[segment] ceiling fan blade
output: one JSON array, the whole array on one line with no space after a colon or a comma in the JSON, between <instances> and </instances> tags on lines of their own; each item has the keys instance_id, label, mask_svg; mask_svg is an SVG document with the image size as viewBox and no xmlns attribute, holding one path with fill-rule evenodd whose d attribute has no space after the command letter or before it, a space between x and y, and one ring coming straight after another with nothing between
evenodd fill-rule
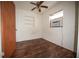
<instances>
[{"instance_id":1,"label":"ceiling fan blade","mask_svg":"<svg viewBox=\"0 0 79 59\"><path fill-rule=\"evenodd\" d=\"M40 6L44 1L40 1L38 5Z\"/></svg>"},{"instance_id":2,"label":"ceiling fan blade","mask_svg":"<svg viewBox=\"0 0 79 59\"><path fill-rule=\"evenodd\" d=\"M41 9L39 7L39 12L41 12Z\"/></svg>"},{"instance_id":3,"label":"ceiling fan blade","mask_svg":"<svg viewBox=\"0 0 79 59\"><path fill-rule=\"evenodd\" d=\"M36 5L35 3L31 2L30 1L31 4Z\"/></svg>"},{"instance_id":4,"label":"ceiling fan blade","mask_svg":"<svg viewBox=\"0 0 79 59\"><path fill-rule=\"evenodd\" d=\"M35 7L32 9L32 11L37 8Z\"/></svg>"},{"instance_id":5,"label":"ceiling fan blade","mask_svg":"<svg viewBox=\"0 0 79 59\"><path fill-rule=\"evenodd\" d=\"M48 6L40 6L44 8L48 8Z\"/></svg>"}]
</instances>

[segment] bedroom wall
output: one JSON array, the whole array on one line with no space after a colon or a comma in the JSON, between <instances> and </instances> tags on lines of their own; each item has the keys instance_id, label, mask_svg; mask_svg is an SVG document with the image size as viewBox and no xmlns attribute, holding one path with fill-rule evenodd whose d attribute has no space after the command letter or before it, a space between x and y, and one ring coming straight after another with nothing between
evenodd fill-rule
<instances>
[{"instance_id":1,"label":"bedroom wall","mask_svg":"<svg viewBox=\"0 0 79 59\"><path fill-rule=\"evenodd\" d=\"M26 10L25 7L23 5L22 6L19 6L18 4L15 4L16 5L16 42L19 42L19 41L30 40L30 39L41 38L41 24L40 23L41 22L41 19L40 18L42 17L38 14L32 12L31 10L28 10L28 6ZM27 20L29 20L30 23L32 22L30 20L33 20L34 22L33 24L28 24L28 21ZM29 20L29 19L31 19Z\"/></svg>"},{"instance_id":2,"label":"bedroom wall","mask_svg":"<svg viewBox=\"0 0 79 59\"><path fill-rule=\"evenodd\" d=\"M50 40L49 41L61 46L70 50L74 51L74 39L75 25L75 2L71 2L67 1L69 2L60 2L55 5L45 13L44 13L42 17L43 19L43 24L42 22L43 26L42 25L43 35L42 33L43 37L43 38L48 39L46 40ZM58 10L63 10L64 12L63 26L63 28L50 28L49 19L49 15L54 13L55 12L60 11Z\"/></svg>"},{"instance_id":3,"label":"bedroom wall","mask_svg":"<svg viewBox=\"0 0 79 59\"><path fill-rule=\"evenodd\" d=\"M78 3L78 39L77 50L77 56L79 59L79 1Z\"/></svg>"}]
</instances>

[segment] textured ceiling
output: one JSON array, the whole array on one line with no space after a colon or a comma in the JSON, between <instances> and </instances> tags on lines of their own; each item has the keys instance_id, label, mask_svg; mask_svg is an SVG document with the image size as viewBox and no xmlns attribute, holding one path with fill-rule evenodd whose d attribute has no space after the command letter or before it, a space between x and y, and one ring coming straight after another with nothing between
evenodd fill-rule
<instances>
[{"instance_id":1,"label":"textured ceiling","mask_svg":"<svg viewBox=\"0 0 79 59\"><path fill-rule=\"evenodd\" d=\"M32 8L35 7L34 5L30 4L31 1L18 1L13 2L15 3L16 7L27 10L31 11ZM54 1L43 1L45 2L41 5L45 5L48 6L48 9L50 8L55 4L58 2ZM41 8L41 12L42 10L41 14L42 13L46 11L47 9L43 8ZM39 13L37 9L36 9L32 12ZM37 1L32 1L33 2L35 3Z\"/></svg>"}]
</instances>

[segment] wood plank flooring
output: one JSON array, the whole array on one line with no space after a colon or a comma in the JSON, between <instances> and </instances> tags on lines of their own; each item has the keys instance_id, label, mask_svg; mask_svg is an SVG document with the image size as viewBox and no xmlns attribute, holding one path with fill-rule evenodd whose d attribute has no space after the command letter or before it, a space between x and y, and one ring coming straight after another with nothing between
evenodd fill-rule
<instances>
[{"instance_id":1,"label":"wood plank flooring","mask_svg":"<svg viewBox=\"0 0 79 59\"><path fill-rule=\"evenodd\" d=\"M55 43L52 43L46 40L40 38L40 39L29 40L27 41L18 42L16 47L16 51L14 53L11 57L12 58L74 58L74 54L75 55L72 51L66 49L54 44Z\"/></svg>"}]
</instances>

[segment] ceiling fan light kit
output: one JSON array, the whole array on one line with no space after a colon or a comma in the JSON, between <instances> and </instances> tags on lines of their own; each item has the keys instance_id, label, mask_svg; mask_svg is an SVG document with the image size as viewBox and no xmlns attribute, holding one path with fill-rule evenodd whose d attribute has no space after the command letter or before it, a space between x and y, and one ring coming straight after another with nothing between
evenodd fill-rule
<instances>
[{"instance_id":1,"label":"ceiling fan light kit","mask_svg":"<svg viewBox=\"0 0 79 59\"><path fill-rule=\"evenodd\" d=\"M42 5L44 1L40 1L35 3L33 2L29 2L32 4L36 6L37 7L32 8L32 11L36 9L38 9L39 12L41 12L41 8L48 8L48 6L46 6Z\"/></svg>"}]
</instances>

